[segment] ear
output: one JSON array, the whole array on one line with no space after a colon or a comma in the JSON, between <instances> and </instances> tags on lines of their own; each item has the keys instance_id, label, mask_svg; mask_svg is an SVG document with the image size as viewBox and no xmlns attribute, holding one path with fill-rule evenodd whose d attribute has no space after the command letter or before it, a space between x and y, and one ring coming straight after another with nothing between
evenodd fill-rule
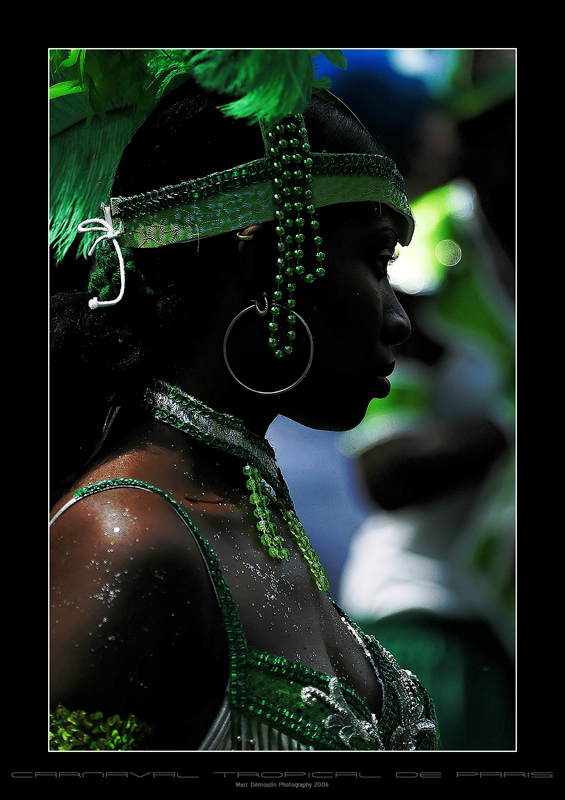
<instances>
[{"instance_id":1,"label":"ear","mask_svg":"<svg viewBox=\"0 0 565 800\"><path fill-rule=\"evenodd\" d=\"M249 292L249 299L258 300L262 297L264 292L271 293L277 252L271 231L265 222L248 226L241 231L237 233L238 245L239 267L245 290Z\"/></svg>"}]
</instances>

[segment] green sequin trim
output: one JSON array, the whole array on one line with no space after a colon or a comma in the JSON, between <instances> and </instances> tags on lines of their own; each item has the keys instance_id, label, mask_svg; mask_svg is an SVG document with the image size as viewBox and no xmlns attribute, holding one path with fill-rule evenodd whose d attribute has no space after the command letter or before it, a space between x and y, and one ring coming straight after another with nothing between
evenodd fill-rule
<instances>
[{"instance_id":1,"label":"green sequin trim","mask_svg":"<svg viewBox=\"0 0 565 800\"><path fill-rule=\"evenodd\" d=\"M164 210L197 203L204 198L210 198L243 187L251 186L262 180L270 180L270 162L263 158L238 167L211 174L205 177L186 181L129 197L116 197L111 200L112 215L127 220Z\"/></svg>"},{"instance_id":2,"label":"green sequin trim","mask_svg":"<svg viewBox=\"0 0 565 800\"><path fill-rule=\"evenodd\" d=\"M50 750L123 750L140 749L147 743L152 727L138 721L134 715L130 715L124 721L117 715L106 717L100 712L89 714L83 711L70 711L61 705L50 716Z\"/></svg>"},{"instance_id":3,"label":"green sequin trim","mask_svg":"<svg viewBox=\"0 0 565 800\"><path fill-rule=\"evenodd\" d=\"M303 744L312 745L319 750L336 750L345 749L339 726L332 728L326 724L336 710L329 700L332 693L331 680L329 676L284 658L249 649L247 664L249 695L241 709L254 715L267 724L285 733ZM372 716L368 708L354 691L345 686L340 686L350 717L370 724ZM379 740L374 739L370 742L360 737L356 737L347 745L347 749L382 749ZM308 702L304 697L313 690L317 693L316 703Z\"/></svg>"},{"instance_id":4,"label":"green sequin trim","mask_svg":"<svg viewBox=\"0 0 565 800\"><path fill-rule=\"evenodd\" d=\"M272 165L270 156L200 178L164 187L126 198L118 197L111 199L112 216L118 216L123 220L128 220L181 206L195 204L202 200L224 195L231 191L252 186L263 181L270 181ZM387 157L375 155L349 154L312 153L311 171L313 176L337 177L335 176L352 177L364 176L384 179L392 185L400 195L406 196L405 182L395 163ZM408 205L406 200L402 205L405 210Z\"/></svg>"},{"instance_id":5,"label":"green sequin trim","mask_svg":"<svg viewBox=\"0 0 565 800\"><path fill-rule=\"evenodd\" d=\"M155 380L154 389L146 391L143 403L146 410L156 418L172 426L198 440L218 449L223 449L243 459L251 459L254 466L266 473L269 481L275 490L280 493L284 487L284 481L276 465L275 454L268 441L249 430L243 421L229 414L218 412L177 388L163 381Z\"/></svg>"}]
</instances>

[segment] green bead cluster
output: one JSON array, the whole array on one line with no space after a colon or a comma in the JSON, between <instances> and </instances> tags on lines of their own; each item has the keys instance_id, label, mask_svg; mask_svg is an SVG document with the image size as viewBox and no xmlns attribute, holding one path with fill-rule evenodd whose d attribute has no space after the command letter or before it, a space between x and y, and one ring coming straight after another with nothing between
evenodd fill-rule
<instances>
[{"instance_id":1,"label":"green bead cluster","mask_svg":"<svg viewBox=\"0 0 565 800\"><path fill-rule=\"evenodd\" d=\"M124 721L117 715L106 717L100 712L89 714L81 710L71 711L60 705L51 715L50 726L50 750L127 750L143 746L146 742L151 729L148 725L139 722L133 714Z\"/></svg>"},{"instance_id":2,"label":"green bead cluster","mask_svg":"<svg viewBox=\"0 0 565 800\"><path fill-rule=\"evenodd\" d=\"M244 474L247 478L246 487L250 492L250 502L255 506L254 514L258 519L257 528L260 534L260 541L267 549L270 556L277 559L286 560L289 556L288 550L284 546L283 537L277 533L277 528L272 519L272 512L269 507L270 497L266 490L266 486L262 480L260 471L256 468L246 465L243 470Z\"/></svg>"},{"instance_id":3,"label":"green bead cluster","mask_svg":"<svg viewBox=\"0 0 565 800\"><path fill-rule=\"evenodd\" d=\"M276 229L278 240L277 274L275 278L276 288L273 294L271 308L272 317L269 326L269 344L277 358L292 354L295 335L294 327L297 318L293 312L296 302L293 296L297 276L309 285L326 273L322 265L326 255L320 250L322 240L318 233L319 223L316 219L311 186L313 161L311 157L307 133L302 117L298 115L284 120L265 136L267 153L270 159L273 177ZM304 265L305 247L309 231L313 234L313 242L316 249L315 258L318 265L313 271L307 271ZM281 312L286 311L286 340L282 340L281 329Z\"/></svg>"},{"instance_id":4,"label":"green bead cluster","mask_svg":"<svg viewBox=\"0 0 565 800\"><path fill-rule=\"evenodd\" d=\"M155 190L128 197L120 197L112 198L112 206L113 214L123 219L132 219L144 215L197 202L202 199L209 198L258 182L268 177L270 167L266 161L257 160L240 166L195 179L183 181L178 184L165 186Z\"/></svg>"},{"instance_id":5,"label":"green bead cluster","mask_svg":"<svg viewBox=\"0 0 565 800\"><path fill-rule=\"evenodd\" d=\"M307 534L290 503L281 502L262 479L260 469L246 465L242 471L247 478L246 487L250 492L250 502L255 506L254 513L259 520L257 527L261 535L260 540L263 545L267 547L270 557L287 560L289 556L288 550L284 546L283 537L278 534L276 526L272 521L272 513L268 503L272 501L276 504L285 521L289 526L292 535L308 565L318 587L324 591L329 590L329 584L322 565L308 538Z\"/></svg>"}]
</instances>

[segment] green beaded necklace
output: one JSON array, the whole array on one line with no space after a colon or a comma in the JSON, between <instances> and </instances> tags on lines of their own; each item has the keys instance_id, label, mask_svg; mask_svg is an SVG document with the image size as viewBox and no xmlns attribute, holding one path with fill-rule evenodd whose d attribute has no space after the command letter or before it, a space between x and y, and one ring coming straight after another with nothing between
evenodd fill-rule
<instances>
[{"instance_id":1,"label":"green beaded necklace","mask_svg":"<svg viewBox=\"0 0 565 800\"><path fill-rule=\"evenodd\" d=\"M329 584L323 568L296 513L287 485L277 464L274 451L267 440L251 432L242 421L230 415L216 411L177 388L158 380L153 387L145 392L143 406L155 418L215 448L228 452L244 461L243 474L257 521L256 525L261 543L273 559L280 560L288 559L289 553L273 519L271 504L275 506L288 526L320 590L329 591Z\"/></svg>"}]
</instances>

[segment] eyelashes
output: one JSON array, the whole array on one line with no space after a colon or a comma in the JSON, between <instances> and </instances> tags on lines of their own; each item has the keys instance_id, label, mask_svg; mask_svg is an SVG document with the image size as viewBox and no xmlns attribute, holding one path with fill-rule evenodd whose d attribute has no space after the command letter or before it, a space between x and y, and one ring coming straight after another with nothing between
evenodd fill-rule
<instances>
[{"instance_id":1,"label":"eyelashes","mask_svg":"<svg viewBox=\"0 0 565 800\"><path fill-rule=\"evenodd\" d=\"M379 279L388 279L389 276L388 271L389 266L398 259L398 252L391 253L387 248L378 253L375 259L375 273Z\"/></svg>"}]
</instances>

